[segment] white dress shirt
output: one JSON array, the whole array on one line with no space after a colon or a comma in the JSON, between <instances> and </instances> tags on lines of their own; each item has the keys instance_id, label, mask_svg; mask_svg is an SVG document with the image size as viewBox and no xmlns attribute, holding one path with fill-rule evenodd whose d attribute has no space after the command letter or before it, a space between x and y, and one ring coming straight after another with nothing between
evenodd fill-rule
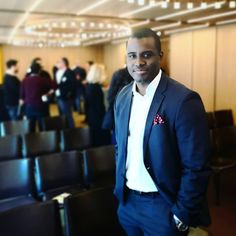
<instances>
[{"instance_id":1,"label":"white dress shirt","mask_svg":"<svg viewBox=\"0 0 236 236\"><path fill-rule=\"evenodd\" d=\"M56 80L57 84L60 84L62 79L63 74L65 73L65 69L58 69L56 73Z\"/></svg>"},{"instance_id":2,"label":"white dress shirt","mask_svg":"<svg viewBox=\"0 0 236 236\"><path fill-rule=\"evenodd\" d=\"M134 81L133 88L133 98L130 117L129 124L129 131L127 151L126 172L126 177L127 181L126 184L129 189L145 192L153 192L158 191L153 180L147 170L144 164L143 146L144 132L147 118L150 107L156 90L159 84L162 72L161 73L161 69L158 74L152 82L147 86L146 93L143 97L136 89L136 84Z\"/></svg>"}]
</instances>

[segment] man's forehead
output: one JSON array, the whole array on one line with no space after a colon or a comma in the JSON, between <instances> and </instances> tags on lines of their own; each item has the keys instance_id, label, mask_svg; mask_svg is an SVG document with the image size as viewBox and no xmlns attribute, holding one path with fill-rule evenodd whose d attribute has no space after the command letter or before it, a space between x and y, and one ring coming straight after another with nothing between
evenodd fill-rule
<instances>
[{"instance_id":1,"label":"man's forehead","mask_svg":"<svg viewBox=\"0 0 236 236\"><path fill-rule=\"evenodd\" d=\"M127 42L127 50L132 49L138 49L140 48L153 50L153 49L155 50L156 48L155 41L153 37L143 37L141 38L129 38Z\"/></svg>"}]
</instances>

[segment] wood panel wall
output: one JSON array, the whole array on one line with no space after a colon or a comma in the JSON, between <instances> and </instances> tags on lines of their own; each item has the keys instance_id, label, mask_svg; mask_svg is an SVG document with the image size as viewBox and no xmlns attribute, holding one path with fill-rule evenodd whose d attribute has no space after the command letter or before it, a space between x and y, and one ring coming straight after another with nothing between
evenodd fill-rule
<instances>
[{"instance_id":1,"label":"wood panel wall","mask_svg":"<svg viewBox=\"0 0 236 236\"><path fill-rule=\"evenodd\" d=\"M228 26L213 27L206 29L183 33L175 34L170 37L170 73L173 78L183 83L188 87L198 92L202 97L206 110L209 111L223 109L233 109L236 121L236 49L235 45L236 39L236 24L227 25Z\"/></svg>"}]
</instances>

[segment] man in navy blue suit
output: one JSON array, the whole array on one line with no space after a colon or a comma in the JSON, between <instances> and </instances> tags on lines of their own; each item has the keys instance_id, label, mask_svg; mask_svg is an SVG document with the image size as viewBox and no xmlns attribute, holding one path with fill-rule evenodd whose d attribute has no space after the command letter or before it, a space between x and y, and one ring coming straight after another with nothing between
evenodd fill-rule
<instances>
[{"instance_id":1,"label":"man in navy blue suit","mask_svg":"<svg viewBox=\"0 0 236 236\"><path fill-rule=\"evenodd\" d=\"M189 227L207 226L211 223L207 205L206 194L210 172L208 164L209 145L208 138L208 131L205 112L200 96L183 85L165 75L160 68L160 62L162 55L160 39L151 29L139 29L132 34L127 43L127 68L134 81L121 90L115 101L115 128L117 144L116 151L116 160L117 164L115 194L119 201L118 216L121 224L128 236L164 236L187 235Z\"/></svg>"}]
</instances>

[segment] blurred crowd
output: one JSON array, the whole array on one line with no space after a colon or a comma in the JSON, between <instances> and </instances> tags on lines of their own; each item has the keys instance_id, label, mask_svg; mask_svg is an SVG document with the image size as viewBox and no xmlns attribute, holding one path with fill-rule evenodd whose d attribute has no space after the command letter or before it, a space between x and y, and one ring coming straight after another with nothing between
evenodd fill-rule
<instances>
[{"instance_id":1,"label":"blurred crowd","mask_svg":"<svg viewBox=\"0 0 236 236\"><path fill-rule=\"evenodd\" d=\"M33 59L22 81L18 77L19 66L17 60L11 59L6 62L6 71L3 79L3 83L0 96L2 92L0 120L10 120L14 121L24 118L31 119L35 126L37 121L40 131L42 127L42 119L50 116L50 104L55 103L58 108L59 114L65 116L67 120L69 128L74 128L75 126L73 111L77 111L80 114L85 114L85 119L83 122L89 126L93 145L97 146L115 143L113 108L115 98L118 92L126 85L133 81L126 68L122 68L115 72L112 77L107 96L108 108L105 108L104 91L104 87L107 83L108 79L106 74L105 67L92 61L88 61L84 67L78 63L73 69L70 66L69 60L65 57L60 58L52 69L52 76L43 67L41 58L38 57Z\"/></svg>"}]
</instances>

